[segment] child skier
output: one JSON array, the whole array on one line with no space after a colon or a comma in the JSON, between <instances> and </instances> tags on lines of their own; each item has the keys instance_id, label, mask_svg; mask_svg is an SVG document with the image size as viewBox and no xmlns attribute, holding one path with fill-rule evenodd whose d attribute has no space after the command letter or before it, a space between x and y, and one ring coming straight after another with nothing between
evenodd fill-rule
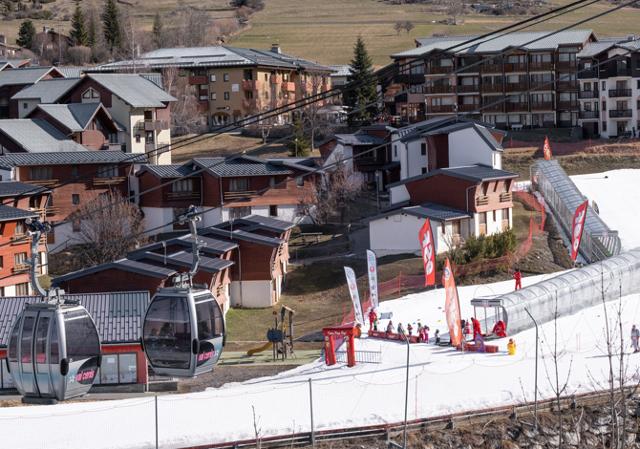
<instances>
[{"instance_id":1,"label":"child skier","mask_svg":"<svg viewBox=\"0 0 640 449\"><path fill-rule=\"evenodd\" d=\"M403 335L405 334L405 330L401 322L400 322L397 327L397 333L401 335Z\"/></svg>"},{"instance_id":2,"label":"child skier","mask_svg":"<svg viewBox=\"0 0 640 449\"><path fill-rule=\"evenodd\" d=\"M392 321L390 320L387 326L386 331L387 336L393 333L394 327Z\"/></svg>"},{"instance_id":3,"label":"child skier","mask_svg":"<svg viewBox=\"0 0 640 449\"><path fill-rule=\"evenodd\" d=\"M507 350L509 355L515 355L516 350L516 346L515 342L511 337L507 345Z\"/></svg>"},{"instance_id":4,"label":"child skier","mask_svg":"<svg viewBox=\"0 0 640 449\"><path fill-rule=\"evenodd\" d=\"M439 329L436 329L435 334L435 343L436 345L440 344L440 342Z\"/></svg>"},{"instance_id":5,"label":"child skier","mask_svg":"<svg viewBox=\"0 0 640 449\"><path fill-rule=\"evenodd\" d=\"M378 319L377 314L374 308L371 308L371 309L368 315L370 325L370 329L377 331L377 325Z\"/></svg>"},{"instance_id":6,"label":"child skier","mask_svg":"<svg viewBox=\"0 0 640 449\"><path fill-rule=\"evenodd\" d=\"M518 290L522 288L522 282L521 284L522 279L522 275L519 269L516 269L513 275L513 277L515 281L515 290Z\"/></svg>"},{"instance_id":7,"label":"child skier","mask_svg":"<svg viewBox=\"0 0 640 449\"><path fill-rule=\"evenodd\" d=\"M411 337L412 335L413 327L410 322L409 324L408 322L407 328L408 336Z\"/></svg>"}]
</instances>

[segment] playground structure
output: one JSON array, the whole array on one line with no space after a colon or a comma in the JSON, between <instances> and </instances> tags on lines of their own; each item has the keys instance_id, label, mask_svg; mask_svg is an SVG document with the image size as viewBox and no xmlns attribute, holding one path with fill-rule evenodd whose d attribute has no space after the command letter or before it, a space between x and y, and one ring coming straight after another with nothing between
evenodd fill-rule
<instances>
[{"instance_id":1,"label":"playground structure","mask_svg":"<svg viewBox=\"0 0 640 449\"><path fill-rule=\"evenodd\" d=\"M268 341L259 347L253 348L247 351L247 356L253 356L258 353L265 351L271 347L273 352L273 361L281 360L285 360L290 356L295 358L294 349L294 335L293 318L295 314L294 310L286 306L282 306L279 312L273 310L274 320L274 326L268 330L266 335Z\"/></svg>"}]
</instances>

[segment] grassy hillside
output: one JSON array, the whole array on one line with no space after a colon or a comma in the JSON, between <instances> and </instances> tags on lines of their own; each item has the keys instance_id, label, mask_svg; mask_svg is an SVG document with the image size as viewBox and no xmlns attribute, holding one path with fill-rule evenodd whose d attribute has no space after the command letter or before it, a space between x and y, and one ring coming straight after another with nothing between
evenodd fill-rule
<instances>
[{"instance_id":1,"label":"grassy hillside","mask_svg":"<svg viewBox=\"0 0 640 449\"><path fill-rule=\"evenodd\" d=\"M279 42L285 52L333 64L347 63L351 57L353 43L359 34L365 38L370 52L376 64L383 65L389 62L389 54L416 46L413 39L435 33L458 34L483 33L522 19L522 15L517 17L476 15L463 16L464 25L452 26L433 23L446 17L433 14L424 5L414 4L392 5L375 0L267 0L265 9L252 16L250 27L233 40L234 45L266 48L271 42ZM623 35L629 33L639 33L640 9L625 9L580 27L590 28L603 35ZM544 29L554 29L609 9L613 6L607 2L602 2L547 23ZM411 20L416 27L410 33L403 32L398 36L393 27L398 20ZM554 6L568 4L571 0L551 0Z\"/></svg>"}]
</instances>

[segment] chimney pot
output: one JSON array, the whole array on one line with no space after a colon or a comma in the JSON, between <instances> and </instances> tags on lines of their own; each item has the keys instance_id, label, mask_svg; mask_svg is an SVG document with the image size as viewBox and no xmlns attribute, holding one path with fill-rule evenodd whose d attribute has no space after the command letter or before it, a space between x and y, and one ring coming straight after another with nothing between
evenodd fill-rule
<instances>
[{"instance_id":1,"label":"chimney pot","mask_svg":"<svg viewBox=\"0 0 640 449\"><path fill-rule=\"evenodd\" d=\"M278 43L273 43L271 47L271 52L279 54L281 53L281 49Z\"/></svg>"}]
</instances>

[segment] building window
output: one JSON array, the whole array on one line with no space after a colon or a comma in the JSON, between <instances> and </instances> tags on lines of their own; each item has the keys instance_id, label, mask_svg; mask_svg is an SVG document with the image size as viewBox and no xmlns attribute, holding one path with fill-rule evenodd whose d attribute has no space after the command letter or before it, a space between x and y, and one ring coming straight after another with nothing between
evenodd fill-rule
<instances>
[{"instance_id":1,"label":"building window","mask_svg":"<svg viewBox=\"0 0 640 449\"><path fill-rule=\"evenodd\" d=\"M191 179L183 179L181 180L175 181L172 185L172 192L177 193L189 193L193 192L193 180Z\"/></svg>"},{"instance_id":2,"label":"building window","mask_svg":"<svg viewBox=\"0 0 640 449\"><path fill-rule=\"evenodd\" d=\"M211 92L210 95L210 99L215 101L216 99L217 101L217 94L215 92Z\"/></svg>"},{"instance_id":3,"label":"building window","mask_svg":"<svg viewBox=\"0 0 640 449\"><path fill-rule=\"evenodd\" d=\"M24 222L20 221L19 221L15 223L17 224L16 225L14 233L16 235L24 235L25 233Z\"/></svg>"},{"instance_id":4,"label":"building window","mask_svg":"<svg viewBox=\"0 0 640 449\"><path fill-rule=\"evenodd\" d=\"M253 99L253 91L245 91L245 97L248 101L249 100Z\"/></svg>"},{"instance_id":5,"label":"building window","mask_svg":"<svg viewBox=\"0 0 640 449\"><path fill-rule=\"evenodd\" d=\"M224 100L227 101L230 99L230 93L228 92L224 92Z\"/></svg>"},{"instance_id":6,"label":"building window","mask_svg":"<svg viewBox=\"0 0 640 449\"><path fill-rule=\"evenodd\" d=\"M229 73L224 73L223 76L223 80L224 82L228 82L229 80Z\"/></svg>"},{"instance_id":7,"label":"building window","mask_svg":"<svg viewBox=\"0 0 640 449\"><path fill-rule=\"evenodd\" d=\"M103 356L102 363L99 372L99 383L97 378L95 383L106 384L118 384L135 383L137 379L137 372L136 353L125 353L123 354L115 354Z\"/></svg>"},{"instance_id":8,"label":"building window","mask_svg":"<svg viewBox=\"0 0 640 449\"><path fill-rule=\"evenodd\" d=\"M28 107L28 103L24 102L26 103L23 103L23 109L27 109Z\"/></svg>"},{"instance_id":9,"label":"building window","mask_svg":"<svg viewBox=\"0 0 640 449\"><path fill-rule=\"evenodd\" d=\"M21 265L25 265L27 262L27 253L25 252L22 252L14 254L14 264L17 266Z\"/></svg>"},{"instance_id":10,"label":"building window","mask_svg":"<svg viewBox=\"0 0 640 449\"><path fill-rule=\"evenodd\" d=\"M16 291L16 296L28 296L29 294L29 283L19 283L18 285L17 283L15 287Z\"/></svg>"},{"instance_id":11,"label":"building window","mask_svg":"<svg viewBox=\"0 0 640 449\"><path fill-rule=\"evenodd\" d=\"M75 165L71 167L71 176L74 178L78 177L78 166Z\"/></svg>"},{"instance_id":12,"label":"building window","mask_svg":"<svg viewBox=\"0 0 640 449\"><path fill-rule=\"evenodd\" d=\"M80 232L81 230L81 220L79 219L73 219L72 222L72 231L75 232Z\"/></svg>"},{"instance_id":13,"label":"building window","mask_svg":"<svg viewBox=\"0 0 640 449\"><path fill-rule=\"evenodd\" d=\"M421 143L421 155L424 156L426 155L426 150L427 146L426 143Z\"/></svg>"},{"instance_id":14,"label":"building window","mask_svg":"<svg viewBox=\"0 0 640 449\"><path fill-rule=\"evenodd\" d=\"M87 100L93 100L100 99L100 95L97 91L92 88L90 88L85 91L84 91L82 95L82 99Z\"/></svg>"},{"instance_id":15,"label":"building window","mask_svg":"<svg viewBox=\"0 0 640 449\"><path fill-rule=\"evenodd\" d=\"M141 143L141 136L140 134L136 134L135 139L136 143Z\"/></svg>"},{"instance_id":16,"label":"building window","mask_svg":"<svg viewBox=\"0 0 640 449\"><path fill-rule=\"evenodd\" d=\"M212 83L216 82L216 76L215 74L211 74L209 78L210 78L210 82Z\"/></svg>"},{"instance_id":17,"label":"building window","mask_svg":"<svg viewBox=\"0 0 640 449\"><path fill-rule=\"evenodd\" d=\"M113 178L118 176L118 166L116 165L111 165L100 168L96 174L98 178Z\"/></svg>"},{"instance_id":18,"label":"building window","mask_svg":"<svg viewBox=\"0 0 640 449\"><path fill-rule=\"evenodd\" d=\"M251 207L247 206L248 207L238 207L230 208L229 211L229 219L233 220L242 218L251 214Z\"/></svg>"},{"instance_id":19,"label":"building window","mask_svg":"<svg viewBox=\"0 0 640 449\"><path fill-rule=\"evenodd\" d=\"M637 89L640 89L640 80L637 80Z\"/></svg>"},{"instance_id":20,"label":"building window","mask_svg":"<svg viewBox=\"0 0 640 449\"><path fill-rule=\"evenodd\" d=\"M426 167L422 167L421 169L421 173L424 174L428 173L427 172L427 168Z\"/></svg>"},{"instance_id":21,"label":"building window","mask_svg":"<svg viewBox=\"0 0 640 449\"><path fill-rule=\"evenodd\" d=\"M601 89L603 92L606 91L606 81L602 81L602 89Z\"/></svg>"},{"instance_id":22,"label":"building window","mask_svg":"<svg viewBox=\"0 0 640 449\"><path fill-rule=\"evenodd\" d=\"M250 81L253 80L253 71L250 69L247 69L243 70L243 79L246 80Z\"/></svg>"},{"instance_id":23,"label":"building window","mask_svg":"<svg viewBox=\"0 0 640 449\"><path fill-rule=\"evenodd\" d=\"M30 180L50 180L53 178L52 171L52 167L30 167Z\"/></svg>"},{"instance_id":24,"label":"building window","mask_svg":"<svg viewBox=\"0 0 640 449\"><path fill-rule=\"evenodd\" d=\"M233 178L235 179L230 179L229 184L229 190L232 192L239 192L248 191L249 189L249 180L246 178Z\"/></svg>"},{"instance_id":25,"label":"building window","mask_svg":"<svg viewBox=\"0 0 640 449\"><path fill-rule=\"evenodd\" d=\"M270 205L269 208L269 216L272 217L277 217L278 215L278 209L277 205Z\"/></svg>"},{"instance_id":26,"label":"building window","mask_svg":"<svg viewBox=\"0 0 640 449\"><path fill-rule=\"evenodd\" d=\"M3 269L4 267L3 256L0 256L0 269ZM0 296L4 296L3 294L1 295Z\"/></svg>"},{"instance_id":27,"label":"building window","mask_svg":"<svg viewBox=\"0 0 640 449\"><path fill-rule=\"evenodd\" d=\"M296 185L299 187L303 187L304 185L304 178L301 176L300 176L296 178Z\"/></svg>"},{"instance_id":28,"label":"building window","mask_svg":"<svg viewBox=\"0 0 640 449\"><path fill-rule=\"evenodd\" d=\"M604 121L602 123L602 131L605 132L607 131L607 123L608 122Z\"/></svg>"},{"instance_id":29,"label":"building window","mask_svg":"<svg viewBox=\"0 0 640 449\"><path fill-rule=\"evenodd\" d=\"M75 205L79 205L80 203L80 195L78 194L72 194L72 204Z\"/></svg>"}]
</instances>

